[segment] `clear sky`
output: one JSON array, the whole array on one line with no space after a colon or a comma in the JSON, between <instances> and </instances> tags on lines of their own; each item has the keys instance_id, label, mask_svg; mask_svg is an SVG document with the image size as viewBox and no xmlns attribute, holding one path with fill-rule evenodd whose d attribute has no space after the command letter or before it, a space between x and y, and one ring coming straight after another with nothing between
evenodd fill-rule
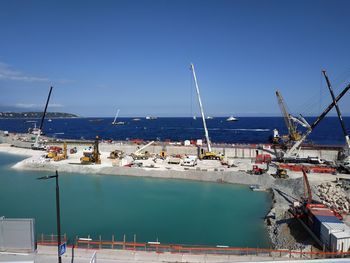
<instances>
[{"instance_id":1,"label":"clear sky","mask_svg":"<svg viewBox=\"0 0 350 263\"><path fill-rule=\"evenodd\" d=\"M279 116L280 114L274 91L280 89L292 113L301 113L307 115L317 115L331 100L320 70L326 68L337 94L350 82L350 1L331 0L327 1L269 1L265 0L249 1L196 0L130 1L35 1L1 0L0 7L0 110L28 111L42 109L50 86L54 86L49 110L74 113L84 116L114 116L117 107L121 109L120 116L190 116L199 112L189 65L192 61L195 66L206 114L214 116ZM340 105L344 115L350 115L350 92L344 98Z\"/></svg>"}]
</instances>

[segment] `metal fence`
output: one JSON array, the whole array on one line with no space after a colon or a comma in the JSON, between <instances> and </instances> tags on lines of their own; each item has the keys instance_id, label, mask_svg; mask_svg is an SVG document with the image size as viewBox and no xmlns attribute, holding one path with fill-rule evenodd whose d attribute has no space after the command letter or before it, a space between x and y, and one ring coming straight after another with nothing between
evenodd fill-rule
<instances>
[{"instance_id":1,"label":"metal fence","mask_svg":"<svg viewBox=\"0 0 350 263\"><path fill-rule=\"evenodd\" d=\"M111 241L106 241L101 239L97 240L93 240L89 238L81 238L75 237L74 241L70 243L70 247L80 248L96 250L103 249L112 249L132 251L143 251L161 253L172 253L194 255L212 255L255 256L278 258L290 258L311 259L334 258L339 258L350 257L350 252L336 252L310 251L281 249L259 248L224 247L197 246L189 245L167 244L161 244L157 242L151 242L145 243L135 242L115 241L113 236ZM57 246L57 236L51 235L46 236L41 235L38 240L38 244L43 245L53 245ZM66 235L62 236L62 240L67 240Z\"/></svg>"},{"instance_id":2,"label":"metal fence","mask_svg":"<svg viewBox=\"0 0 350 263\"><path fill-rule=\"evenodd\" d=\"M34 252L36 249L35 224L34 219L15 219L0 217L0 251L13 252Z\"/></svg>"}]
</instances>

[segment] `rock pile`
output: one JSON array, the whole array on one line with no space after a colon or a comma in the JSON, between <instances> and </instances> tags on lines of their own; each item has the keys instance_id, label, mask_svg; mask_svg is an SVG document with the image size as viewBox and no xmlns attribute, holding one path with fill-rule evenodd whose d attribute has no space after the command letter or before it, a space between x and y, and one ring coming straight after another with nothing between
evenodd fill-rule
<instances>
[{"instance_id":1,"label":"rock pile","mask_svg":"<svg viewBox=\"0 0 350 263\"><path fill-rule=\"evenodd\" d=\"M329 183L323 183L317 187L318 189L317 194L320 198L322 201L322 203L326 205L333 210L339 213L349 213L350 211L350 198L346 192L344 191L340 185L336 185L328 182Z\"/></svg>"}]
</instances>

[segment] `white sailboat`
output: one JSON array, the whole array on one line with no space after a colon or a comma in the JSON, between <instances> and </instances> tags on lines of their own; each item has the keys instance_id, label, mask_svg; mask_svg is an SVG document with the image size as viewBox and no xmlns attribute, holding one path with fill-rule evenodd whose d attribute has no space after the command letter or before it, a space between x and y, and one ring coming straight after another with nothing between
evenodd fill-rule
<instances>
[{"instance_id":1,"label":"white sailboat","mask_svg":"<svg viewBox=\"0 0 350 263\"><path fill-rule=\"evenodd\" d=\"M119 122L117 122L118 114L119 116L120 109L118 109L115 116L114 121L113 120L112 125L123 125L126 123L121 121Z\"/></svg>"},{"instance_id":2,"label":"white sailboat","mask_svg":"<svg viewBox=\"0 0 350 263\"><path fill-rule=\"evenodd\" d=\"M225 120L228 122L231 122L239 120L238 119L232 116L231 116Z\"/></svg>"}]
</instances>

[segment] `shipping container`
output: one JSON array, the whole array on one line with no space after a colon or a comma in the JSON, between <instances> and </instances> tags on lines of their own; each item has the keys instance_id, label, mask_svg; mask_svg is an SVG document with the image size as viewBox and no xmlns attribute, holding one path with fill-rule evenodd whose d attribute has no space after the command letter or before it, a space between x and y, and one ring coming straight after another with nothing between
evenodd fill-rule
<instances>
[{"instance_id":1,"label":"shipping container","mask_svg":"<svg viewBox=\"0 0 350 263\"><path fill-rule=\"evenodd\" d=\"M344 231L346 226L343 222L339 223L326 222L322 222L321 225L321 234L329 236L331 233L336 232L340 232Z\"/></svg>"},{"instance_id":2,"label":"shipping container","mask_svg":"<svg viewBox=\"0 0 350 263\"><path fill-rule=\"evenodd\" d=\"M316 215L323 216L335 216L333 212L330 210L326 208L327 209L323 209L319 208L321 209L314 209L310 210L311 214L313 214L315 217Z\"/></svg>"},{"instance_id":3,"label":"shipping container","mask_svg":"<svg viewBox=\"0 0 350 263\"><path fill-rule=\"evenodd\" d=\"M343 223L337 217L333 216L325 216L315 215L310 218L309 219L309 225L311 229L316 235L316 236L320 237L321 225L323 222L334 223Z\"/></svg>"},{"instance_id":4,"label":"shipping container","mask_svg":"<svg viewBox=\"0 0 350 263\"><path fill-rule=\"evenodd\" d=\"M325 243L326 248L331 248L330 234L332 233L339 232L343 232L345 229L346 225L343 223L335 223L327 222L323 222L321 223L320 236L320 240L321 240L324 245Z\"/></svg>"},{"instance_id":5,"label":"shipping container","mask_svg":"<svg viewBox=\"0 0 350 263\"><path fill-rule=\"evenodd\" d=\"M345 231L332 233L330 235L330 247L331 251L336 252L348 252L350 249L350 228L348 227L346 227Z\"/></svg>"}]
</instances>

